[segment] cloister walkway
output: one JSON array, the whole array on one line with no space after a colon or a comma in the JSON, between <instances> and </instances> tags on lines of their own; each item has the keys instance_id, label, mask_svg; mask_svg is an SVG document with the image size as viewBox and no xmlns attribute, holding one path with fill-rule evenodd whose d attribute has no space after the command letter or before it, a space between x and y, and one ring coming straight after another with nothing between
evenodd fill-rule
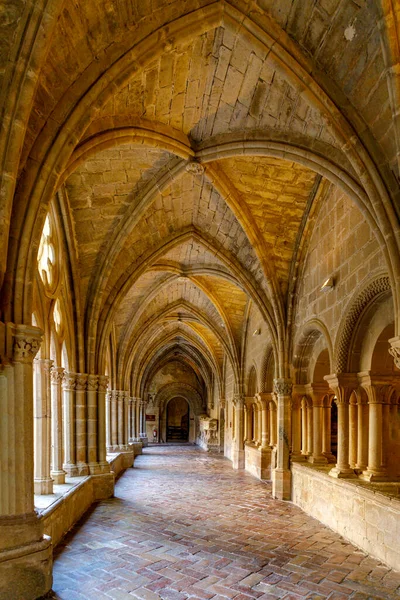
<instances>
[{"instance_id":1,"label":"cloister walkway","mask_svg":"<svg viewBox=\"0 0 400 600\"><path fill-rule=\"evenodd\" d=\"M102 600L154 599L181 600L187 598L248 600L256 597L261 600L310 598L315 599L400 599L400 576L366 555L293 505L271 499L269 485L258 481L247 473L234 471L226 458L206 454L194 446L151 446L136 460L134 469L129 469L118 481L115 498L100 503L74 529L56 551L54 573L54 597L67 600L89 599Z\"/></svg>"}]
</instances>

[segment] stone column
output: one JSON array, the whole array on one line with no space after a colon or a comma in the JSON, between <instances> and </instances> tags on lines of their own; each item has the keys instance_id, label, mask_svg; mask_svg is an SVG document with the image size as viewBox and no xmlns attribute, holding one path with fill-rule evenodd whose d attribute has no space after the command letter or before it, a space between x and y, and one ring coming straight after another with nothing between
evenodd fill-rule
<instances>
[{"instance_id":1,"label":"stone column","mask_svg":"<svg viewBox=\"0 0 400 600\"><path fill-rule=\"evenodd\" d=\"M117 391L117 438L118 450L124 450L124 395L125 395L123 391Z\"/></svg>"},{"instance_id":2,"label":"stone column","mask_svg":"<svg viewBox=\"0 0 400 600\"><path fill-rule=\"evenodd\" d=\"M235 412L235 427L232 456L233 468L238 469L242 469L245 465L244 446L243 442L244 436L244 413L245 397L241 394L235 394L233 398L233 409Z\"/></svg>"},{"instance_id":3,"label":"stone column","mask_svg":"<svg viewBox=\"0 0 400 600\"><path fill-rule=\"evenodd\" d=\"M98 418L97 429L98 435L97 439L98 449L98 460L99 468L101 473L110 473L110 466L106 459L106 455L107 451L106 444L106 397L108 382L108 377L101 374L98 378Z\"/></svg>"},{"instance_id":4,"label":"stone column","mask_svg":"<svg viewBox=\"0 0 400 600\"><path fill-rule=\"evenodd\" d=\"M135 422L135 431L136 441L141 441L140 432L141 434L141 420L140 422L141 416L141 402L140 398L136 398L136 404L135 415L136 415Z\"/></svg>"},{"instance_id":5,"label":"stone column","mask_svg":"<svg viewBox=\"0 0 400 600\"><path fill-rule=\"evenodd\" d=\"M40 347L42 331L36 327L31 326L0 323L0 353L1 357L0 372L0 561L0 595L8 598L11 589L13 598L23 598L32 599L44 595L50 590L52 582L52 550L50 538L43 535L43 523L34 510L34 487L33 476L34 472L33 411L33 376L32 361Z\"/></svg>"},{"instance_id":6,"label":"stone column","mask_svg":"<svg viewBox=\"0 0 400 600\"><path fill-rule=\"evenodd\" d=\"M357 411L357 425L358 429L357 440L357 459L356 468L359 473L367 470L368 462L368 441L369 419L369 414L368 399L365 390L361 389L358 394Z\"/></svg>"},{"instance_id":7,"label":"stone column","mask_svg":"<svg viewBox=\"0 0 400 600\"><path fill-rule=\"evenodd\" d=\"M291 474L289 464L291 425L290 417L292 386L291 380L283 378L274 379L274 390L277 397L278 404L277 409L278 433L277 448L277 464L272 473L272 493L273 497L283 500L289 500L291 497Z\"/></svg>"},{"instance_id":8,"label":"stone column","mask_svg":"<svg viewBox=\"0 0 400 600\"><path fill-rule=\"evenodd\" d=\"M323 442L322 444L323 436L323 404L324 398L328 393L329 390L326 384L325 385L309 384L305 388L307 393L312 399L312 430L313 434L312 439L312 454L309 458L309 462L322 464L328 462L326 456L323 455Z\"/></svg>"},{"instance_id":9,"label":"stone column","mask_svg":"<svg viewBox=\"0 0 400 600\"><path fill-rule=\"evenodd\" d=\"M328 396L324 401L323 412L323 428L322 449L322 453L327 459L328 463L336 463L336 457L332 454L331 439L331 400Z\"/></svg>"},{"instance_id":10,"label":"stone column","mask_svg":"<svg viewBox=\"0 0 400 600\"><path fill-rule=\"evenodd\" d=\"M313 414L312 403L311 399L307 398L306 405L307 432L306 449L307 447L307 456L310 457L312 456L313 448Z\"/></svg>"},{"instance_id":11,"label":"stone column","mask_svg":"<svg viewBox=\"0 0 400 600\"><path fill-rule=\"evenodd\" d=\"M128 399L128 444L130 444L134 442L133 437L134 439L133 430L133 417L132 413L133 399L134 398L130 397Z\"/></svg>"},{"instance_id":12,"label":"stone column","mask_svg":"<svg viewBox=\"0 0 400 600\"><path fill-rule=\"evenodd\" d=\"M388 403L392 389L391 383L384 378L376 379L372 379L369 372L363 372L358 374L360 384L366 392L368 397L369 415L369 439L368 466L366 470L362 473L361 478L368 481L384 481L388 479L388 475L385 460L385 446L386 440L383 434L384 418L384 405Z\"/></svg>"},{"instance_id":13,"label":"stone column","mask_svg":"<svg viewBox=\"0 0 400 600\"><path fill-rule=\"evenodd\" d=\"M64 372L64 368L60 367L52 367L50 371L51 385L52 418L51 422L52 426L52 458L51 463L52 465L51 476L55 484L61 484L65 483L65 472L62 467L63 463L63 434L62 403L62 383Z\"/></svg>"},{"instance_id":14,"label":"stone column","mask_svg":"<svg viewBox=\"0 0 400 600\"><path fill-rule=\"evenodd\" d=\"M124 450L128 450L128 445L130 437L129 426L129 421L130 409L129 405L130 399L129 392L125 391L127 392L124 392L124 419L123 440Z\"/></svg>"},{"instance_id":15,"label":"stone column","mask_svg":"<svg viewBox=\"0 0 400 600\"><path fill-rule=\"evenodd\" d=\"M277 411L275 402L272 399L269 404L270 426L270 444L272 447L277 445Z\"/></svg>"},{"instance_id":16,"label":"stone column","mask_svg":"<svg viewBox=\"0 0 400 600\"><path fill-rule=\"evenodd\" d=\"M355 477L354 470L350 468L349 459L349 400L352 393L358 386L357 377L353 374L339 374L337 375L329 375L324 377L336 397L336 401L338 409L338 440L337 461L336 465L328 474L334 477L341 478L345 477L348 478Z\"/></svg>"},{"instance_id":17,"label":"stone column","mask_svg":"<svg viewBox=\"0 0 400 600\"><path fill-rule=\"evenodd\" d=\"M350 396L349 411L349 460L350 468L355 469L357 465L358 434L358 410L357 406L356 397L354 393Z\"/></svg>"},{"instance_id":18,"label":"stone column","mask_svg":"<svg viewBox=\"0 0 400 600\"><path fill-rule=\"evenodd\" d=\"M79 476L84 476L89 474L88 458L87 453L88 450L87 445L87 387L88 375L83 373L76 373L76 380L75 405L75 417L76 457L76 464Z\"/></svg>"},{"instance_id":19,"label":"stone column","mask_svg":"<svg viewBox=\"0 0 400 600\"><path fill-rule=\"evenodd\" d=\"M144 444L142 445L147 446L148 441L146 427L146 411L147 403L143 398L140 402L140 413L141 417L140 422L140 440Z\"/></svg>"},{"instance_id":20,"label":"stone column","mask_svg":"<svg viewBox=\"0 0 400 600\"><path fill-rule=\"evenodd\" d=\"M304 456L308 456L308 437L307 424L308 426L307 417L307 400L303 395L301 402L301 411L302 433L302 437L301 435L302 443L302 453Z\"/></svg>"},{"instance_id":21,"label":"stone column","mask_svg":"<svg viewBox=\"0 0 400 600\"><path fill-rule=\"evenodd\" d=\"M220 417L219 430L219 452L224 454L225 427L225 413L226 403L225 398L220 398L220 408L219 413Z\"/></svg>"},{"instance_id":22,"label":"stone column","mask_svg":"<svg viewBox=\"0 0 400 600\"><path fill-rule=\"evenodd\" d=\"M76 381L77 377L75 373L68 372L64 372L62 384L64 399L63 421L64 437L64 460L63 469L69 477L78 476L78 470L76 464L75 426L75 401Z\"/></svg>"},{"instance_id":23,"label":"stone column","mask_svg":"<svg viewBox=\"0 0 400 600\"><path fill-rule=\"evenodd\" d=\"M97 437L98 433L98 413L97 406L98 380L98 375L89 374L87 380L87 457L89 469L91 474L99 473L99 469L97 457L97 447L98 441Z\"/></svg>"},{"instance_id":24,"label":"stone column","mask_svg":"<svg viewBox=\"0 0 400 600\"><path fill-rule=\"evenodd\" d=\"M35 494L53 494L53 480L50 475L51 461L51 398L50 371L53 361L48 359L40 359L34 358L34 374L35 378L34 391L34 488Z\"/></svg>"},{"instance_id":25,"label":"stone column","mask_svg":"<svg viewBox=\"0 0 400 600\"><path fill-rule=\"evenodd\" d=\"M111 434L112 426L112 392L107 389L106 394L106 443L107 453L112 452L112 432Z\"/></svg>"},{"instance_id":26,"label":"stone column","mask_svg":"<svg viewBox=\"0 0 400 600\"><path fill-rule=\"evenodd\" d=\"M244 405L243 412L244 425L243 423L244 437L244 443L250 442L250 431L249 420L250 422L249 415L249 411L248 407L245 403Z\"/></svg>"},{"instance_id":27,"label":"stone column","mask_svg":"<svg viewBox=\"0 0 400 600\"><path fill-rule=\"evenodd\" d=\"M298 394L292 398L292 435L291 458L292 462L303 462L305 459L301 451L301 406L302 394Z\"/></svg>"},{"instance_id":28,"label":"stone column","mask_svg":"<svg viewBox=\"0 0 400 600\"><path fill-rule=\"evenodd\" d=\"M261 393L263 394L259 394L261 405L261 444L262 448L268 448L270 441L270 434L268 417L269 415L268 407L268 403L271 399L270 394Z\"/></svg>"},{"instance_id":29,"label":"stone column","mask_svg":"<svg viewBox=\"0 0 400 600\"><path fill-rule=\"evenodd\" d=\"M118 399L117 395L118 393L115 389L109 393L111 393L111 451L115 453L118 449Z\"/></svg>"}]
</instances>

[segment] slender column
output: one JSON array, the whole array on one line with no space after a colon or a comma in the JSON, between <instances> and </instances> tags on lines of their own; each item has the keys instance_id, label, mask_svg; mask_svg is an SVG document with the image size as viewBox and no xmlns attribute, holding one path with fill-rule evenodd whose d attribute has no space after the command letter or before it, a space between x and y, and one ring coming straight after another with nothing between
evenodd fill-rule
<instances>
[{"instance_id":1,"label":"slender column","mask_svg":"<svg viewBox=\"0 0 400 600\"><path fill-rule=\"evenodd\" d=\"M280 378L274 380L274 390L277 396L278 405L277 410L278 435L277 446L277 460L276 467L272 473L272 493L273 497L283 500L289 500L291 497L291 474L289 464L291 428L291 405L292 383L289 379Z\"/></svg>"},{"instance_id":2,"label":"slender column","mask_svg":"<svg viewBox=\"0 0 400 600\"><path fill-rule=\"evenodd\" d=\"M349 410L349 460L350 468L355 469L357 465L357 459L358 437L358 410L356 402L355 394L352 394L350 399Z\"/></svg>"},{"instance_id":3,"label":"slender column","mask_svg":"<svg viewBox=\"0 0 400 600\"><path fill-rule=\"evenodd\" d=\"M134 441L133 424L133 411L132 407L134 406L134 400L132 397L128 398L128 443L130 444Z\"/></svg>"},{"instance_id":4,"label":"slender column","mask_svg":"<svg viewBox=\"0 0 400 600\"><path fill-rule=\"evenodd\" d=\"M261 402L261 444L262 448L267 448L269 445L269 431L268 414L269 416L268 407L268 400L263 396L268 396L265 394L260 394Z\"/></svg>"},{"instance_id":5,"label":"slender column","mask_svg":"<svg viewBox=\"0 0 400 600\"><path fill-rule=\"evenodd\" d=\"M350 468L349 459L349 400L352 393L358 386L357 377L353 374L340 374L336 375L329 375L324 378L335 395L338 409L338 441L337 462L335 467L331 470L329 474L334 477L340 478L345 477L355 477L354 470Z\"/></svg>"},{"instance_id":6,"label":"slender column","mask_svg":"<svg viewBox=\"0 0 400 600\"><path fill-rule=\"evenodd\" d=\"M43 520L39 518L34 509L34 476L33 375L32 362L40 346L42 332L37 327L7 323L0 323L0 349L1 354L0 375L0 564L0 588L9 592L5 597L24 598L28 589L32 599L46 594L51 588L52 551L50 538L43 535Z\"/></svg>"},{"instance_id":7,"label":"slender column","mask_svg":"<svg viewBox=\"0 0 400 600\"><path fill-rule=\"evenodd\" d=\"M360 391L358 396L357 411L358 415L357 420L358 431L357 438L357 462L356 467L357 471L366 471L368 464L368 441L369 419L369 408L365 391Z\"/></svg>"},{"instance_id":8,"label":"slender column","mask_svg":"<svg viewBox=\"0 0 400 600\"><path fill-rule=\"evenodd\" d=\"M277 442L277 417L276 412L277 414L275 402L272 399L269 404L270 424L270 445L272 446L276 446Z\"/></svg>"},{"instance_id":9,"label":"slender column","mask_svg":"<svg viewBox=\"0 0 400 600\"><path fill-rule=\"evenodd\" d=\"M97 453L98 417L97 402L98 382L98 376L96 375L89 374L87 380L87 457L90 473L98 473L99 471L97 457Z\"/></svg>"},{"instance_id":10,"label":"slender column","mask_svg":"<svg viewBox=\"0 0 400 600\"><path fill-rule=\"evenodd\" d=\"M78 470L76 464L75 426L75 398L77 375L74 373L68 372L64 372L62 384L64 399L63 421L64 437L64 460L63 469L69 477L78 475Z\"/></svg>"},{"instance_id":11,"label":"slender column","mask_svg":"<svg viewBox=\"0 0 400 600\"><path fill-rule=\"evenodd\" d=\"M233 468L237 469L241 469L245 467L244 452L244 446L243 442L244 436L244 413L245 397L241 394L235 394L233 398L233 409L235 413L235 436L233 442Z\"/></svg>"},{"instance_id":12,"label":"slender column","mask_svg":"<svg viewBox=\"0 0 400 600\"><path fill-rule=\"evenodd\" d=\"M51 462L52 466L51 475L55 484L61 484L65 483L65 476L66 474L62 467L63 462L62 409L62 388L61 386L65 369L61 367L52 367L50 371L51 385L52 418L51 422L52 430L52 458Z\"/></svg>"},{"instance_id":13,"label":"slender column","mask_svg":"<svg viewBox=\"0 0 400 600\"><path fill-rule=\"evenodd\" d=\"M34 358L34 366L35 382L34 387L34 486L35 494L53 494L53 480L50 475L51 451L51 400L50 377L50 371L53 361L48 359L40 359Z\"/></svg>"},{"instance_id":14,"label":"slender column","mask_svg":"<svg viewBox=\"0 0 400 600\"><path fill-rule=\"evenodd\" d=\"M135 431L136 441L141 441L140 435L141 431L140 422L141 412L141 408L140 404L141 404L140 398L136 398L136 405L135 412L136 416L135 421Z\"/></svg>"},{"instance_id":15,"label":"slender column","mask_svg":"<svg viewBox=\"0 0 400 600\"><path fill-rule=\"evenodd\" d=\"M106 441L107 453L112 452L112 396L112 392L108 389L106 392Z\"/></svg>"},{"instance_id":16,"label":"slender column","mask_svg":"<svg viewBox=\"0 0 400 600\"><path fill-rule=\"evenodd\" d=\"M302 432L302 454L307 457L308 454L308 442L307 419L307 400L304 396L301 401L301 410Z\"/></svg>"},{"instance_id":17,"label":"slender column","mask_svg":"<svg viewBox=\"0 0 400 600\"><path fill-rule=\"evenodd\" d=\"M307 395L308 393L312 399L312 454L308 460L312 463L327 463L327 458L323 454L323 446L322 442L323 432L323 407L324 397L328 394L329 390L328 386L326 384L322 385L316 384L309 384L305 387Z\"/></svg>"},{"instance_id":18,"label":"slender column","mask_svg":"<svg viewBox=\"0 0 400 600\"><path fill-rule=\"evenodd\" d=\"M387 404L392 390L391 384L383 378L380 380L372 379L369 372L363 372L359 374L360 384L366 392L368 397L369 413L369 441L368 464L367 470L362 473L361 478L370 481L383 481L388 479L387 467L385 463L385 441L383 433L383 429L384 423L388 429L388 418L385 423L384 410L384 405ZM387 436L388 431L384 431Z\"/></svg>"},{"instance_id":19,"label":"slender column","mask_svg":"<svg viewBox=\"0 0 400 600\"><path fill-rule=\"evenodd\" d=\"M106 397L108 382L108 377L101 374L98 378L98 421L97 425L98 437L98 462L101 474L110 472L110 466L106 459L106 411Z\"/></svg>"},{"instance_id":20,"label":"slender column","mask_svg":"<svg viewBox=\"0 0 400 600\"><path fill-rule=\"evenodd\" d=\"M258 447L261 446L262 442L262 429L261 425L262 415L260 406L256 403L256 420L257 430L256 443Z\"/></svg>"},{"instance_id":21,"label":"slender column","mask_svg":"<svg viewBox=\"0 0 400 600\"><path fill-rule=\"evenodd\" d=\"M300 462L304 461L304 457L301 451L301 405L302 395L296 395L292 400L292 437L291 460L294 462Z\"/></svg>"},{"instance_id":22,"label":"slender column","mask_svg":"<svg viewBox=\"0 0 400 600\"><path fill-rule=\"evenodd\" d=\"M115 452L118 448L118 404L117 391L113 390L111 393L111 444L112 452Z\"/></svg>"},{"instance_id":23,"label":"slender column","mask_svg":"<svg viewBox=\"0 0 400 600\"><path fill-rule=\"evenodd\" d=\"M307 427L307 454L310 458L312 456L313 448L313 411L311 401L307 399L306 409Z\"/></svg>"},{"instance_id":24,"label":"slender column","mask_svg":"<svg viewBox=\"0 0 400 600\"><path fill-rule=\"evenodd\" d=\"M251 441L250 438L250 427L249 422L250 422L248 406L245 403L243 410L243 415L244 423L243 427L244 431L244 442L247 443Z\"/></svg>"},{"instance_id":25,"label":"slender column","mask_svg":"<svg viewBox=\"0 0 400 600\"><path fill-rule=\"evenodd\" d=\"M117 419L118 427L117 425L118 445L119 450L124 450L124 391L117 391Z\"/></svg>"},{"instance_id":26,"label":"slender column","mask_svg":"<svg viewBox=\"0 0 400 600\"><path fill-rule=\"evenodd\" d=\"M83 373L77 373L75 400L75 417L76 427L75 431L76 437L76 462L78 473L80 476L89 474L89 470L87 452L88 452L87 443L87 385L88 375Z\"/></svg>"},{"instance_id":27,"label":"slender column","mask_svg":"<svg viewBox=\"0 0 400 600\"><path fill-rule=\"evenodd\" d=\"M328 463L335 463L336 459L332 452L331 441L331 401L329 398L325 398L324 402L323 411L323 426L322 449L322 453L327 459Z\"/></svg>"},{"instance_id":28,"label":"slender column","mask_svg":"<svg viewBox=\"0 0 400 600\"><path fill-rule=\"evenodd\" d=\"M123 445L125 450L128 450L128 445L130 436L129 429L129 420L130 410L129 403L130 401L129 392L125 391L124 394L123 402L124 410L124 416L123 439Z\"/></svg>"}]
</instances>

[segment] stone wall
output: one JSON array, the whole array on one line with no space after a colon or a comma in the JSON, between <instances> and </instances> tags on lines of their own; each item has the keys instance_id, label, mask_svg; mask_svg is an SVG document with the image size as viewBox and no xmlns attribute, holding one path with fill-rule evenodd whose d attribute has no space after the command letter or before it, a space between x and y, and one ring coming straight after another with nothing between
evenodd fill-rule
<instances>
[{"instance_id":1,"label":"stone wall","mask_svg":"<svg viewBox=\"0 0 400 600\"><path fill-rule=\"evenodd\" d=\"M380 484L380 489L392 490L393 495L397 493L397 498L387 493L380 493L378 485L366 487L359 483L335 479L322 472L311 467L298 464L292 464L292 501L306 512L334 530L366 552L379 559L394 569L399 569L400 561L400 548L399 544L400 534L400 484Z\"/></svg>"}]
</instances>

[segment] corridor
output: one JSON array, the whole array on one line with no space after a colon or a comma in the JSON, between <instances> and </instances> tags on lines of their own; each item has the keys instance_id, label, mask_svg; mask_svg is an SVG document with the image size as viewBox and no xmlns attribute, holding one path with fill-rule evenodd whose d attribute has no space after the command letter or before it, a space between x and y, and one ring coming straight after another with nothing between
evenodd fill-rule
<instances>
[{"instance_id":1,"label":"corridor","mask_svg":"<svg viewBox=\"0 0 400 600\"><path fill-rule=\"evenodd\" d=\"M301 598L338 600L343 599L400 599L400 576L364 554L290 503L272 500L269 485L260 482L247 473L233 470L230 462L222 457L207 454L192 446L153 446L144 450L144 455L137 457L134 469L129 469L117 483L115 497L100 503L77 525L56 550L54 570L53 598L65 600L125 600L136 598L147 600L182 600L186 598L247 600L251 598L296 600Z\"/></svg>"}]
</instances>

